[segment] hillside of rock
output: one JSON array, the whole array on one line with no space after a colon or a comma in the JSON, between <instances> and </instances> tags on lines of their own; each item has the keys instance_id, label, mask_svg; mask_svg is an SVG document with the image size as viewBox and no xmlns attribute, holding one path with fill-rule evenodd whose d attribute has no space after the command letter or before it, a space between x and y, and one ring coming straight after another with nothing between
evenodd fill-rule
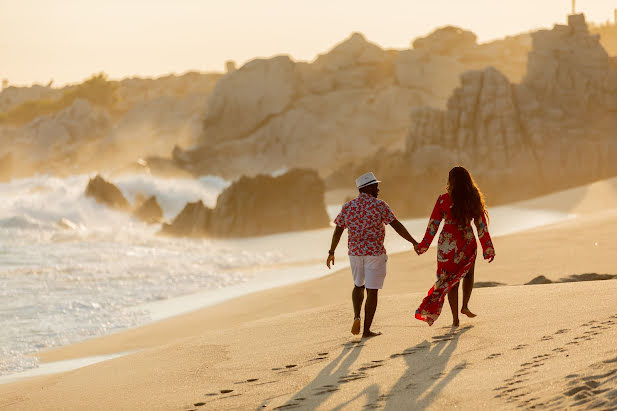
<instances>
[{"instance_id":1,"label":"hillside of rock","mask_svg":"<svg viewBox=\"0 0 617 411\"><path fill-rule=\"evenodd\" d=\"M173 158L179 165L196 174L216 173L228 178L274 171L282 168L303 167L316 169L323 175L330 173L343 162L364 157L380 149L403 149L411 110L420 106L444 107L450 93L458 84L460 74L466 70L491 64L501 67L515 80L521 78L524 73L527 52L531 42L529 34L525 34L486 44L478 44L474 33L453 27L444 27L414 41L412 50L385 50L356 33L310 63L296 62L285 56L254 60L223 77L209 96L200 146L188 149L174 148Z\"/></svg>"},{"instance_id":2,"label":"hillside of rock","mask_svg":"<svg viewBox=\"0 0 617 411\"><path fill-rule=\"evenodd\" d=\"M83 83L64 87L59 89L41 86L23 87L8 87L0 92L0 156L11 153L19 167L13 167L12 177L26 176L38 172L64 175L99 170L113 170L149 156L169 156L175 145L189 146L197 142L202 130L203 114L206 110L207 97L221 75L193 73L177 76L173 75L152 79L131 78L119 81L109 81L103 76L95 76ZM41 114L25 122L23 118L28 118L28 111ZM106 104L101 104L101 94L104 90L107 94Z\"/></svg>"},{"instance_id":3,"label":"hillside of rock","mask_svg":"<svg viewBox=\"0 0 617 411\"><path fill-rule=\"evenodd\" d=\"M493 67L478 71L465 72L461 77L461 83L449 98L446 110L420 108L413 111L405 150L378 153L360 162L348 164L332 174L328 181L328 187L340 187L347 183L342 176L374 170L384 182L383 196L400 214L419 215L429 212L435 197L444 189L448 170L455 165L463 165L470 170L487 196L490 204L504 203L554 191L617 175L617 134L617 69L599 41L599 35L590 34L583 15L569 16L568 25L557 25L551 30L542 30L532 34L533 45L528 58L527 73L520 84L511 83L506 76Z\"/></svg>"}]
</instances>

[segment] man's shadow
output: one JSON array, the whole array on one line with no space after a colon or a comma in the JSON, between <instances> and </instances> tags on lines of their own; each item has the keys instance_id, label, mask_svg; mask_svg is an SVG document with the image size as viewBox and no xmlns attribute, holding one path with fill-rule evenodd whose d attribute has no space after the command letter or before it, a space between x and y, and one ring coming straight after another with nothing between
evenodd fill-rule
<instances>
[{"instance_id":1,"label":"man's shadow","mask_svg":"<svg viewBox=\"0 0 617 411\"><path fill-rule=\"evenodd\" d=\"M395 410L402 409L419 410L428 408L438 395L467 365L467 361L462 361L445 374L445 370L450 358L456 349L460 336L471 329L472 325L456 329L452 329L445 334L433 337L431 342L426 340L412 347L406 349L400 354L405 360L408 367L405 373L395 384L391 389L389 394L381 396L381 400L386 402L385 408Z\"/></svg>"},{"instance_id":2,"label":"man's shadow","mask_svg":"<svg viewBox=\"0 0 617 411\"><path fill-rule=\"evenodd\" d=\"M352 366L359 356L365 342L365 340L346 342L342 351L336 358L323 368L315 378L310 383L295 394L283 405L276 407L276 409L292 409L308 405L303 403L310 399L309 403L311 408L316 408L334 393L338 390L342 380L349 378L350 372ZM263 409L260 405L257 410Z\"/></svg>"}]
</instances>

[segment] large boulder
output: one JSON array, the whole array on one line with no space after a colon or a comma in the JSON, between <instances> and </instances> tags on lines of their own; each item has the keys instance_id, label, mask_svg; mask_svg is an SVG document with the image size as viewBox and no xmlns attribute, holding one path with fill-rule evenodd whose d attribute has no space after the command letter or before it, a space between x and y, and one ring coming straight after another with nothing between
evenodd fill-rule
<instances>
[{"instance_id":1,"label":"large boulder","mask_svg":"<svg viewBox=\"0 0 617 411\"><path fill-rule=\"evenodd\" d=\"M327 227L329 222L324 200L325 189L324 184L315 171L310 170L294 169L280 176L259 175L255 177L242 177L222 192L218 197L215 209L206 208L201 201L187 204L180 214L171 223L163 226L162 233L179 236L241 237L265 235L282 232L306 230Z\"/></svg>"},{"instance_id":2,"label":"large boulder","mask_svg":"<svg viewBox=\"0 0 617 411\"><path fill-rule=\"evenodd\" d=\"M85 191L86 197L92 197L98 202L119 210L128 210L130 205L122 193L114 184L107 181L104 178L97 174L95 177L90 179Z\"/></svg>"},{"instance_id":3,"label":"large boulder","mask_svg":"<svg viewBox=\"0 0 617 411\"><path fill-rule=\"evenodd\" d=\"M204 121L204 133L206 141L210 144L229 141L247 136L268 119L284 111L294 99L296 92L297 75L294 62L287 56L280 56L270 59L256 59L246 64L242 67L225 75L217 84L208 98Z\"/></svg>"},{"instance_id":4,"label":"large boulder","mask_svg":"<svg viewBox=\"0 0 617 411\"><path fill-rule=\"evenodd\" d=\"M266 175L259 175L253 178L243 177L224 190L217 199L217 203L210 226L210 231L217 236L251 236L262 235L280 232L305 230L327 227L329 222L324 200L325 186L315 171L295 169L277 177L273 177Z\"/></svg>"}]
</instances>

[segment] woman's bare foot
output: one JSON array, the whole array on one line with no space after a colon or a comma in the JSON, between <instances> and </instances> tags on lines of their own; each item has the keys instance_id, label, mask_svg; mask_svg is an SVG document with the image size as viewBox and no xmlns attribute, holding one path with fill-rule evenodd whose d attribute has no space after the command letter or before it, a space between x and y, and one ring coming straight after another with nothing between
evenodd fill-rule
<instances>
[{"instance_id":1,"label":"woman's bare foot","mask_svg":"<svg viewBox=\"0 0 617 411\"><path fill-rule=\"evenodd\" d=\"M363 332L362 338L368 338L378 336L383 334L380 332L375 332L369 331L364 333Z\"/></svg>"},{"instance_id":2,"label":"woman's bare foot","mask_svg":"<svg viewBox=\"0 0 617 411\"><path fill-rule=\"evenodd\" d=\"M360 333L361 323L361 321L360 317L356 317L358 318L354 318L353 324L351 329L351 333L354 335L356 335Z\"/></svg>"},{"instance_id":3,"label":"woman's bare foot","mask_svg":"<svg viewBox=\"0 0 617 411\"><path fill-rule=\"evenodd\" d=\"M461 313L466 315L467 316L471 318L476 317L476 314L472 313L467 307L465 307L461 309Z\"/></svg>"}]
</instances>

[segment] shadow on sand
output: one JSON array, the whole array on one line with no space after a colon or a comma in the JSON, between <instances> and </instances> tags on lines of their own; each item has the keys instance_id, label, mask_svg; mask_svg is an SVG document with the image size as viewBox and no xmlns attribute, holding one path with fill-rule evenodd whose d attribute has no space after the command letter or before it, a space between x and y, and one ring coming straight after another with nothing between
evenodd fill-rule
<instances>
[{"instance_id":1,"label":"shadow on sand","mask_svg":"<svg viewBox=\"0 0 617 411\"><path fill-rule=\"evenodd\" d=\"M343 349L340 354L323 369L308 385L298 392L288 401L284 404L273 409L280 410L301 408L308 408L312 409L316 408L335 392L339 390L340 385L350 374L350 370L357 359L365 342L364 340L346 342ZM310 399L310 406L304 402Z\"/></svg>"},{"instance_id":2,"label":"shadow on sand","mask_svg":"<svg viewBox=\"0 0 617 411\"><path fill-rule=\"evenodd\" d=\"M414 410L425 409L436 399L438 395L468 364L464 361L451 368L449 372L445 372L449 361L457 346L460 336L474 327L470 325L462 328L451 328L447 333L433 337L431 341L425 340L400 352L390 355L389 359L374 361L352 368L359 355L364 341L346 343L345 347L339 356L324 368L313 381L293 396L293 398L275 409L316 408L323 403L335 392L339 390L341 385L353 382L370 376L372 369L385 366L401 357L407 362L407 370L387 393L377 384L371 384L348 400L333 409L340 410L361 399L365 399L365 408L373 409L382 408L394 410L405 409Z\"/></svg>"}]
</instances>

